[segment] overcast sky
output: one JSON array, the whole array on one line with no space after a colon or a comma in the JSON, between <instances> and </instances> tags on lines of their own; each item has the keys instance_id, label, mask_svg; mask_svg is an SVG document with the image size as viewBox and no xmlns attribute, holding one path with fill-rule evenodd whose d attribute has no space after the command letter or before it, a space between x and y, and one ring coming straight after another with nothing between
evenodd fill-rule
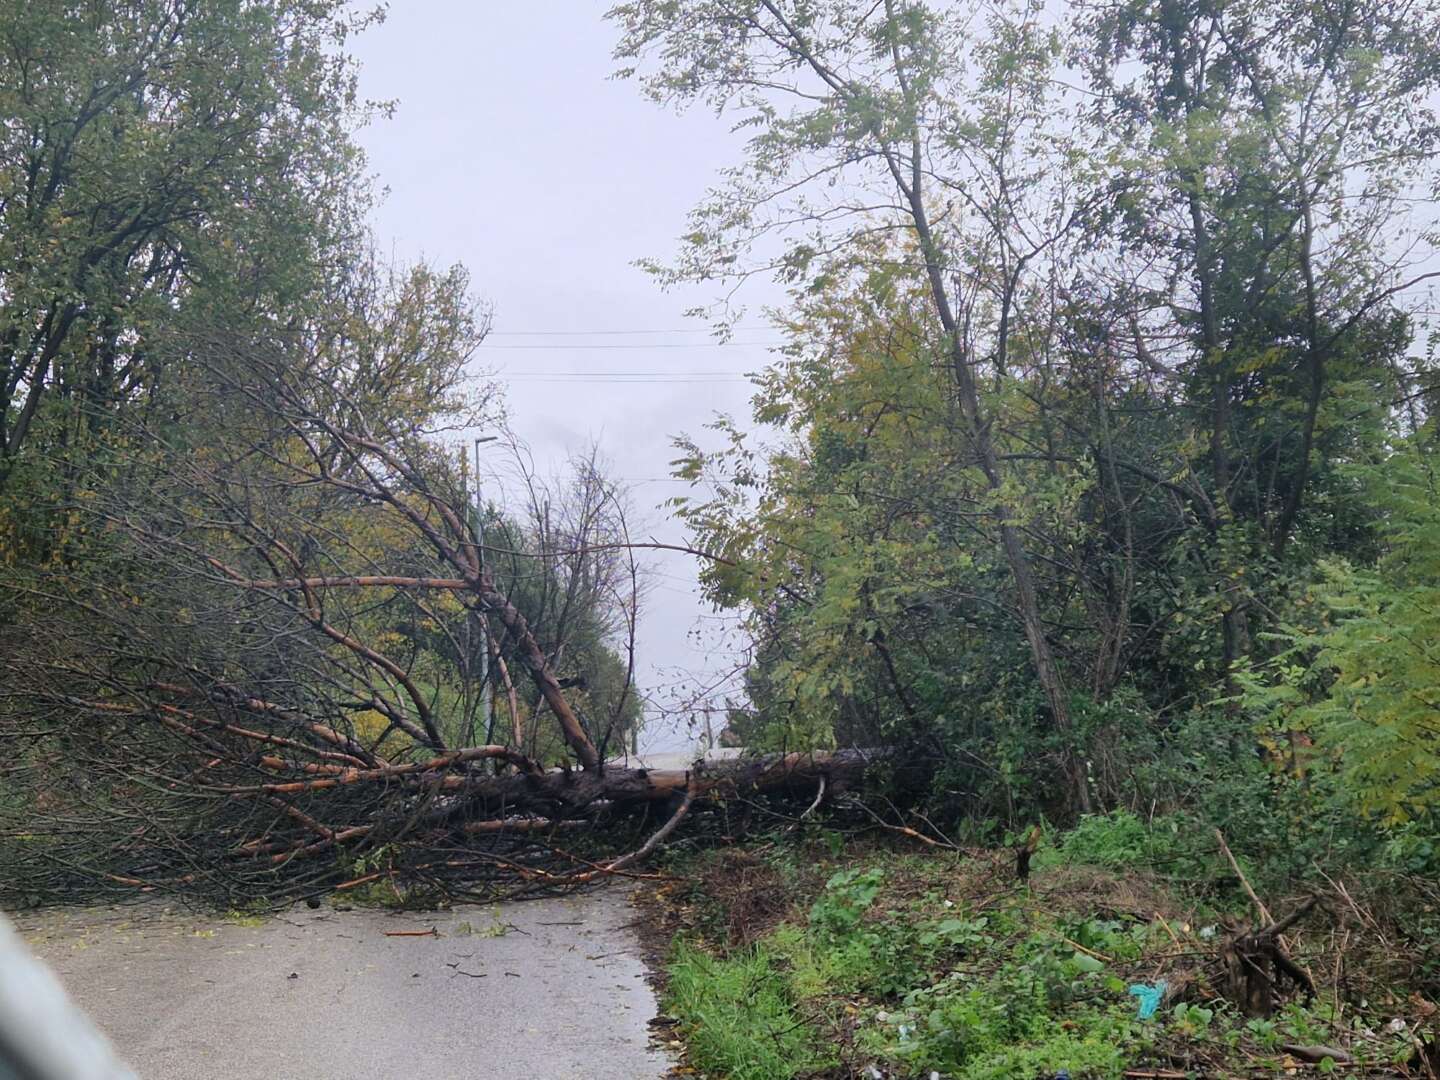
<instances>
[{"instance_id":1,"label":"overcast sky","mask_svg":"<svg viewBox=\"0 0 1440 1080\"><path fill-rule=\"evenodd\" d=\"M684 310L716 300L717 292L666 293L632 263L640 257L669 257L685 227L685 215L722 168L737 161L739 140L703 109L678 117L644 100L635 84L610 80L614 31L602 18L606 3L408 0L355 43L365 97L399 101L396 116L361 133L374 172L389 191L374 220L378 242L400 259L468 265L477 293L494 306L494 330L479 359L505 382L511 424L527 442L542 474L562 471L569 456L598 441L616 476L627 481L650 536L677 543L684 535L656 505L685 486L667 480L673 434L699 435L717 410L746 418L750 389L742 374L764 365L768 353L759 345L714 346L704 322L684 317ZM694 563L683 555L646 557L656 571L639 638L640 681L662 704L678 679L728 671L734 656L713 634L721 626L697 594ZM751 308L740 342L774 342L758 308L779 294L761 285L744 294ZM685 745L686 734L656 724L641 744L667 750Z\"/></svg>"}]
</instances>

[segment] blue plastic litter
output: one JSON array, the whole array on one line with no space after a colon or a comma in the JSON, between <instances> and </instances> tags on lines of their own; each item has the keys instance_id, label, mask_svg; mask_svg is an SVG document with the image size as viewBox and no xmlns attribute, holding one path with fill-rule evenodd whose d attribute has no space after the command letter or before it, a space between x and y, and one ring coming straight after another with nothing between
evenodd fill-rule
<instances>
[{"instance_id":1,"label":"blue plastic litter","mask_svg":"<svg viewBox=\"0 0 1440 1080\"><path fill-rule=\"evenodd\" d=\"M1070 1075L1067 1070L1062 1069L1054 1074L1053 1080L1070 1080Z\"/></svg>"},{"instance_id":2,"label":"blue plastic litter","mask_svg":"<svg viewBox=\"0 0 1440 1080\"><path fill-rule=\"evenodd\" d=\"M1160 1004L1168 984L1162 980L1154 984L1133 984L1128 989L1129 995L1136 997L1138 1002L1138 1019L1145 1019L1153 1018Z\"/></svg>"}]
</instances>

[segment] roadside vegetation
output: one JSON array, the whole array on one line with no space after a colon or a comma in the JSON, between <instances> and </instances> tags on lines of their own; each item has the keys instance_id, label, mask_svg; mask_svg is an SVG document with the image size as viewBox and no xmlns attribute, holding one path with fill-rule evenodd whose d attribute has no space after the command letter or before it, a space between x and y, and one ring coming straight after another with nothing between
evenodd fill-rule
<instances>
[{"instance_id":1,"label":"roadside vegetation","mask_svg":"<svg viewBox=\"0 0 1440 1080\"><path fill-rule=\"evenodd\" d=\"M515 444L508 505L477 497L473 440L504 431L501 387L473 375L491 315L464 268L387 264L365 225L375 196L355 133L389 108L363 102L346 42L382 17L339 0L0 0L0 902L17 906L165 891L245 914L331 893L399 906L566 891L671 858L661 909L677 920L667 994L695 1065L715 1076L1172 1077L1314 1070L1440 1078L1440 443L1436 289L1440 279L1440 0L626 0L609 13L618 73L665 107L714 109L747 139L694 211L673 259L647 263L661 285L710 288L717 335L742 327L745 282L769 276L786 294L763 318L784 340L755 379L751 415L677 437L669 509L687 530L705 600L733 621L747 646L730 676L695 702L756 755L722 767L649 771L610 761L644 720L637 666L642 557L622 489L591 454L548 489Z\"/></svg>"},{"instance_id":2,"label":"roadside vegetation","mask_svg":"<svg viewBox=\"0 0 1440 1080\"><path fill-rule=\"evenodd\" d=\"M1258 1017L1227 996L1226 950L1258 917L1214 845L1123 814L1087 818L1076 831L1046 840L1028 882L1015 882L1012 851L902 851L895 842L851 841L818 827L808 837L714 851L675 864L692 882L656 887L642 901L672 939L663 980L663 1003L691 1070L707 1077L759 1080L832 1077L1006 1078L1068 1076L1076 1080L1294 1075L1427 1076L1435 1066L1432 998L1440 981L1440 957L1410 919L1425 910L1433 920L1440 889L1398 867L1374 871L1386 881L1385 896L1336 880L1286 933L1286 946L1313 985L1279 984L1270 1014ZM1310 903L1312 893L1272 898L1277 916Z\"/></svg>"},{"instance_id":3,"label":"roadside vegetation","mask_svg":"<svg viewBox=\"0 0 1440 1080\"><path fill-rule=\"evenodd\" d=\"M749 422L717 416L710 433L677 439L676 475L692 485L671 502L707 561L704 590L749 633L726 716L734 743L773 750L883 748L867 791L817 785L815 808L932 852L921 864L839 845L822 875L795 871L815 855L765 849L778 893L799 898L776 926L738 943L695 929L672 957L671 999L698 1065L717 1075L866 1075L999 1077L1240 1075L1324 1069L1435 1076L1436 877L1440 875L1440 439L1435 358L1440 10L1433 3L1007 2L631 0L615 8L624 73L660 104L715 109L749 136L733 167L697 203L676 255L653 265L663 283L780 281L789 298L769 313L788 341L757 379ZM1163 979L1155 1020L1138 1017L1137 1002Z\"/></svg>"}]
</instances>

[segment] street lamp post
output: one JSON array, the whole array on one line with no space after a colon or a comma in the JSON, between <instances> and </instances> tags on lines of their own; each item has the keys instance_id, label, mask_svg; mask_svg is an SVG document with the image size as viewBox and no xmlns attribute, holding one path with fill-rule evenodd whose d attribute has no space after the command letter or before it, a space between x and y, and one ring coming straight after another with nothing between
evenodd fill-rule
<instances>
[{"instance_id":1,"label":"street lamp post","mask_svg":"<svg viewBox=\"0 0 1440 1080\"><path fill-rule=\"evenodd\" d=\"M483 614L477 613L476 617L481 629L481 640L479 644L482 704L482 716L485 726L485 741L490 742L493 736L493 690L491 685L489 665L490 639L488 622ZM474 490L471 504L472 524L477 543L477 555L482 573L484 566L484 538L480 486L480 445L484 443L496 441L499 436L484 436L474 438L472 446L474 463Z\"/></svg>"}]
</instances>

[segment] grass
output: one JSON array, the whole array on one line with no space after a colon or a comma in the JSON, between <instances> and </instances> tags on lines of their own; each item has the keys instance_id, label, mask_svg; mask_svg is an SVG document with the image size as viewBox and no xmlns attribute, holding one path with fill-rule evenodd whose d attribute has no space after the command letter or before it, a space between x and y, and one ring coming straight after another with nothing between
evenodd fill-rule
<instances>
[{"instance_id":1,"label":"grass","mask_svg":"<svg viewBox=\"0 0 1440 1080\"><path fill-rule=\"evenodd\" d=\"M751 946L723 958L682 943L675 950L670 963L666 1008L684 1019L682 1028L691 1061L706 1072L739 1080L775 1080L825 1069L839 1063L832 1053L827 1053L814 1028L800 1012L790 979L776 966L774 954L766 948Z\"/></svg>"},{"instance_id":2,"label":"grass","mask_svg":"<svg viewBox=\"0 0 1440 1080\"><path fill-rule=\"evenodd\" d=\"M1270 1020L1250 1020L1217 996L1212 976L1218 912L1183 902L1171 884L1144 870L1166 839L1142 836L1129 820L1090 823L1067 844L1063 838L1027 888L1009 880L1010 854L916 855L873 846L830 855L822 843L780 845L704 854L686 868L694 884L660 893L675 939L669 958L665 1008L677 1019L691 1067L716 1080L778 1080L882 1074L950 1080L1029 1080L1065 1072L1074 1080L1119 1080L1128 1068L1174 1070L1178 1061L1197 1074L1324 1072L1323 1064L1297 1062L1284 1051L1285 1044L1345 1046L1364 1064L1382 1067L1404 1060L1411 1049L1382 1026L1404 999L1398 990L1367 1006L1368 1015L1324 992L1312 1003L1291 999ZM1140 1019L1130 987L1164 978L1177 990L1153 1019Z\"/></svg>"}]
</instances>

